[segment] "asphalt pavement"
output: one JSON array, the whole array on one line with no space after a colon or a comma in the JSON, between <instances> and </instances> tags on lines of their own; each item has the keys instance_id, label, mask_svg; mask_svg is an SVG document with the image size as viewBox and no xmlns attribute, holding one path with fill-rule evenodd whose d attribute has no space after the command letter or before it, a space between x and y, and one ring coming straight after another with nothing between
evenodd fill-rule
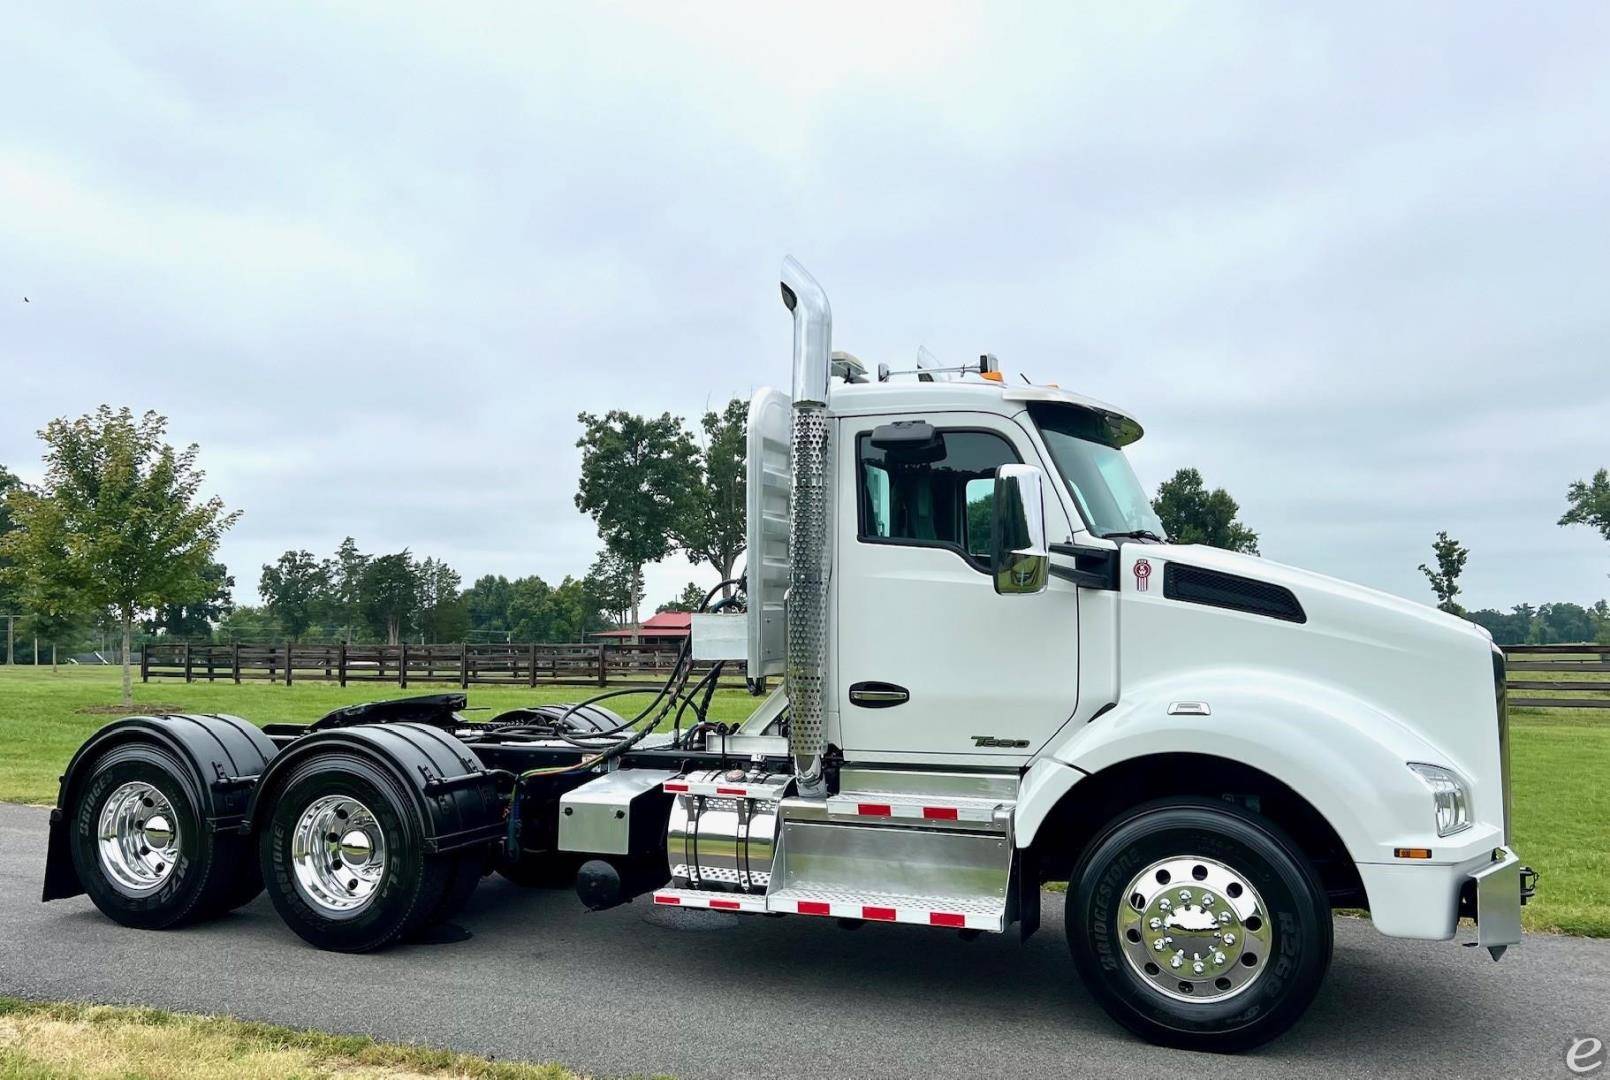
<instances>
[{"instance_id":1,"label":"asphalt pavement","mask_svg":"<svg viewBox=\"0 0 1610 1080\"><path fill-rule=\"evenodd\" d=\"M225 919L172 933L127 930L104 918L86 898L39 903L48 811L0 803L0 995L144 1005L233 1016L534 1061L556 1061L596 1077L665 1073L686 1080L1089 1076L1258 1079L1294 1077L1569 1077L1564 1054L1575 1037L1591 1035L1610 1043L1610 942L1534 934L1497 964L1475 947L1385 939L1363 920L1338 919L1334 965L1315 1005L1295 1029L1268 1047L1233 1059L1154 1048L1117 1029L1081 987L1066 950L1059 897L1047 895L1043 929L1024 946L1013 934L966 941L948 931L883 924L845 931L829 920L669 910L640 902L604 913L586 913L570 892L520 889L494 877L485 881L458 922L473 935L449 944L414 944L363 957L320 953L285 929L264 897Z\"/></svg>"}]
</instances>

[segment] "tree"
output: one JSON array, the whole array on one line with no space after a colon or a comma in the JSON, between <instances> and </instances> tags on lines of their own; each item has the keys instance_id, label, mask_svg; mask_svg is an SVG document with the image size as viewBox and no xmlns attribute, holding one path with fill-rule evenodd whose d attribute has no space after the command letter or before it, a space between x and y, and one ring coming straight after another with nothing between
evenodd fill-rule
<instances>
[{"instance_id":1,"label":"tree","mask_svg":"<svg viewBox=\"0 0 1610 1080\"><path fill-rule=\"evenodd\" d=\"M130 410L105 407L74 420L56 419L38 434L47 445L45 481L39 490L15 489L6 498L17 527L0 539L0 552L11 561L8 577L37 577L39 583L74 592L80 610L105 610L114 613L122 629L122 705L132 707L131 651L133 626L138 613L164 604L191 602L207 594L206 568L213 562L220 536L238 519L239 511L226 512L220 498L200 499L199 492L205 473L196 466L197 445L176 451L164 441L167 420L153 411L136 420Z\"/></svg>"},{"instance_id":2,"label":"tree","mask_svg":"<svg viewBox=\"0 0 1610 1080\"><path fill-rule=\"evenodd\" d=\"M361 618L361 590L364 573L370 557L361 552L351 536L346 536L332 559L324 560L323 567L327 584L324 597L325 614L333 623L342 627L345 640L351 642L353 626Z\"/></svg>"},{"instance_id":3,"label":"tree","mask_svg":"<svg viewBox=\"0 0 1610 1080\"><path fill-rule=\"evenodd\" d=\"M418 565L419 595L419 626L427 642L436 643L460 641L464 639L469 623L467 606L460 595L461 576L442 560L428 558Z\"/></svg>"},{"instance_id":4,"label":"tree","mask_svg":"<svg viewBox=\"0 0 1610 1080\"><path fill-rule=\"evenodd\" d=\"M235 579L221 562L210 562L201 574L207 585L207 592L190 603L171 603L158 607L142 625L146 633L152 635L160 633L190 640L209 640L216 624L234 608L233 593Z\"/></svg>"},{"instance_id":5,"label":"tree","mask_svg":"<svg viewBox=\"0 0 1610 1080\"><path fill-rule=\"evenodd\" d=\"M463 597L467 611L470 629L474 632L492 635L499 634L508 635L513 627L509 615L510 604L513 597L513 586L505 576L488 574L477 579L470 589L465 592Z\"/></svg>"},{"instance_id":6,"label":"tree","mask_svg":"<svg viewBox=\"0 0 1610 1080\"><path fill-rule=\"evenodd\" d=\"M327 569L307 550L285 551L273 565L264 565L258 589L268 611L279 623L285 634L292 641L299 641L313 622L330 586Z\"/></svg>"},{"instance_id":7,"label":"tree","mask_svg":"<svg viewBox=\"0 0 1610 1080\"><path fill-rule=\"evenodd\" d=\"M585 585L593 600L595 610L603 611L617 628L625 626L636 611L644 595L631 566L607 547L595 560L585 579Z\"/></svg>"},{"instance_id":8,"label":"tree","mask_svg":"<svg viewBox=\"0 0 1610 1080\"><path fill-rule=\"evenodd\" d=\"M264 608L245 605L235 607L220 620L216 632L216 639L225 644L244 643L266 643L284 639L279 624Z\"/></svg>"},{"instance_id":9,"label":"tree","mask_svg":"<svg viewBox=\"0 0 1610 1080\"><path fill-rule=\"evenodd\" d=\"M1596 528L1606 540L1610 540L1610 470L1602 468L1596 471L1590 482L1574 481L1569 485L1567 493L1568 510L1557 522L1561 526L1582 524Z\"/></svg>"},{"instance_id":10,"label":"tree","mask_svg":"<svg viewBox=\"0 0 1610 1080\"><path fill-rule=\"evenodd\" d=\"M693 582L689 582L674 600L659 605L656 609L656 613L673 612L697 612L701 605L708 590Z\"/></svg>"},{"instance_id":11,"label":"tree","mask_svg":"<svg viewBox=\"0 0 1610 1080\"><path fill-rule=\"evenodd\" d=\"M4 467L0 465L0 538L12 531L14 525L7 499L10 492L21 487L21 480ZM10 583L5 572L8 560L0 553L0 614L15 614L21 605L18 596L19 588Z\"/></svg>"},{"instance_id":12,"label":"tree","mask_svg":"<svg viewBox=\"0 0 1610 1080\"><path fill-rule=\"evenodd\" d=\"M644 564L662 560L674 548L676 531L689 518L690 491L698 482L697 451L681 420L667 413L652 419L613 409L601 418L585 412L577 415L585 430L576 445L584 452L576 506L594 518L607 548L630 570L634 598L629 607L632 622L637 622Z\"/></svg>"},{"instance_id":13,"label":"tree","mask_svg":"<svg viewBox=\"0 0 1610 1080\"><path fill-rule=\"evenodd\" d=\"M1171 540L1183 544L1201 544L1233 551L1258 554L1258 535L1237 520L1239 505L1222 487L1208 492L1201 473L1196 468L1182 468L1159 486L1153 507Z\"/></svg>"},{"instance_id":14,"label":"tree","mask_svg":"<svg viewBox=\"0 0 1610 1080\"><path fill-rule=\"evenodd\" d=\"M685 516L675 530L676 539L694 565L706 562L717 570L723 583L732 578L735 565L746 545L746 460L747 402L734 398L721 413L707 412L701 420L705 440L697 455L697 476L688 493L689 501ZM731 586L723 586L722 596L731 596Z\"/></svg>"},{"instance_id":15,"label":"tree","mask_svg":"<svg viewBox=\"0 0 1610 1080\"><path fill-rule=\"evenodd\" d=\"M1575 603L1559 602L1539 605L1529 638L1535 644L1581 643L1594 641L1597 627L1590 611Z\"/></svg>"},{"instance_id":16,"label":"tree","mask_svg":"<svg viewBox=\"0 0 1610 1080\"><path fill-rule=\"evenodd\" d=\"M1492 634L1494 642L1500 645L1522 644L1527 642L1531 630L1532 613L1529 608L1519 606L1510 613L1501 612L1494 609L1484 609L1468 613L1465 617L1486 629Z\"/></svg>"},{"instance_id":17,"label":"tree","mask_svg":"<svg viewBox=\"0 0 1610 1080\"><path fill-rule=\"evenodd\" d=\"M1470 552L1445 532L1440 530L1432 546L1437 569L1433 570L1422 562L1418 568L1427 578L1439 602L1436 607L1451 614L1464 615L1463 608L1454 600L1460 591L1458 581Z\"/></svg>"},{"instance_id":18,"label":"tree","mask_svg":"<svg viewBox=\"0 0 1610 1080\"><path fill-rule=\"evenodd\" d=\"M420 586L417 566L410 552L405 549L399 553L371 558L365 567L360 586L360 607L363 617L377 635L383 635L389 645L400 644L403 632L410 627L418 611Z\"/></svg>"},{"instance_id":19,"label":"tree","mask_svg":"<svg viewBox=\"0 0 1610 1080\"><path fill-rule=\"evenodd\" d=\"M23 635L43 640L52 646L52 673L57 671L55 645L94 619L92 613L85 609L82 591L69 568L63 563L30 566L32 572L13 575L19 582L3 611L7 613L26 612L21 628ZM49 534L45 531L66 528L60 515L45 515L35 524L40 533L32 538L36 546L53 550L66 550L67 538L64 533Z\"/></svg>"}]
</instances>

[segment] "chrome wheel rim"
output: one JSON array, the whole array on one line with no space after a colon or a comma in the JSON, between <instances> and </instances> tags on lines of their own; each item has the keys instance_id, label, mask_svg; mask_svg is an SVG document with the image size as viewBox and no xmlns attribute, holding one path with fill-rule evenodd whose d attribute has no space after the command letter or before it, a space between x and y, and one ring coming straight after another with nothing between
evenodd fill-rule
<instances>
[{"instance_id":1,"label":"chrome wheel rim","mask_svg":"<svg viewBox=\"0 0 1610 1080\"><path fill-rule=\"evenodd\" d=\"M298 817L292 836L293 877L299 893L311 905L328 916L347 917L358 913L372 901L387 868L385 837L372 811L359 800L343 795L326 795L313 800Z\"/></svg>"},{"instance_id":2,"label":"chrome wheel rim","mask_svg":"<svg viewBox=\"0 0 1610 1080\"><path fill-rule=\"evenodd\" d=\"M1117 931L1126 962L1150 990L1177 1002L1220 1002L1243 992L1260 980L1273 943L1270 915L1259 893L1245 876L1222 862L1201 856L1183 855L1156 861L1131 880L1120 908Z\"/></svg>"},{"instance_id":3,"label":"chrome wheel rim","mask_svg":"<svg viewBox=\"0 0 1610 1080\"><path fill-rule=\"evenodd\" d=\"M121 891L136 896L149 894L159 889L172 875L179 856L180 835L174 810L167 797L148 782L135 781L123 784L114 790L103 805L99 816L97 853L101 869L110 882Z\"/></svg>"}]
</instances>

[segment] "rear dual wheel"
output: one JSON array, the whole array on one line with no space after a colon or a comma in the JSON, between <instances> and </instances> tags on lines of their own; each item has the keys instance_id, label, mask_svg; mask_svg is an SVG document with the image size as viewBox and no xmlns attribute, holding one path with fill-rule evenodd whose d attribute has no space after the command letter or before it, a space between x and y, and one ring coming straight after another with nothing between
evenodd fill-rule
<instances>
[{"instance_id":1,"label":"rear dual wheel","mask_svg":"<svg viewBox=\"0 0 1610 1080\"><path fill-rule=\"evenodd\" d=\"M165 749L151 743L132 743L113 748L96 761L71 802L70 852L79 881L100 911L123 925L145 929L166 929L222 914L251 900L263 887L248 841L237 833L216 831L203 818L200 795L187 769Z\"/></svg>"},{"instance_id":2,"label":"rear dual wheel","mask_svg":"<svg viewBox=\"0 0 1610 1080\"><path fill-rule=\"evenodd\" d=\"M1200 1050L1235 1051L1261 1044L1288 1029L1309 1006L1329 965L1332 948L1332 925L1328 895L1301 850L1271 822L1223 801L1179 799L1150 804L1117 821L1085 851L1069 885L1066 920L1072 954L1083 979L1108 1013L1136 1034L1156 1043Z\"/></svg>"},{"instance_id":3,"label":"rear dual wheel","mask_svg":"<svg viewBox=\"0 0 1610 1080\"><path fill-rule=\"evenodd\" d=\"M487 866L486 851L479 847L437 856L428 855L415 815L391 779L363 760L335 753L312 758L291 773L277 795L259 842L259 863L271 900L282 918L300 937L319 948L345 952L377 950L455 916L470 896Z\"/></svg>"}]
</instances>

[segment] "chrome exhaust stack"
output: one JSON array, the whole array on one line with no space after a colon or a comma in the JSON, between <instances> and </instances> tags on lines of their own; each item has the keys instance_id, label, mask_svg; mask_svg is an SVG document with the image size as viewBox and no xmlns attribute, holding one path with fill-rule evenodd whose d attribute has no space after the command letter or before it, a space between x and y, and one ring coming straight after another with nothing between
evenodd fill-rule
<instances>
[{"instance_id":1,"label":"chrome exhaust stack","mask_svg":"<svg viewBox=\"0 0 1610 1080\"><path fill-rule=\"evenodd\" d=\"M790 707L789 741L799 796L823 799L827 794L823 768L827 680L831 494L829 480L832 460L827 405L831 366L831 311L825 291L797 261L788 256L783 263L780 282L783 299L793 317L792 514L790 524L790 576L787 600L784 684Z\"/></svg>"}]
</instances>

